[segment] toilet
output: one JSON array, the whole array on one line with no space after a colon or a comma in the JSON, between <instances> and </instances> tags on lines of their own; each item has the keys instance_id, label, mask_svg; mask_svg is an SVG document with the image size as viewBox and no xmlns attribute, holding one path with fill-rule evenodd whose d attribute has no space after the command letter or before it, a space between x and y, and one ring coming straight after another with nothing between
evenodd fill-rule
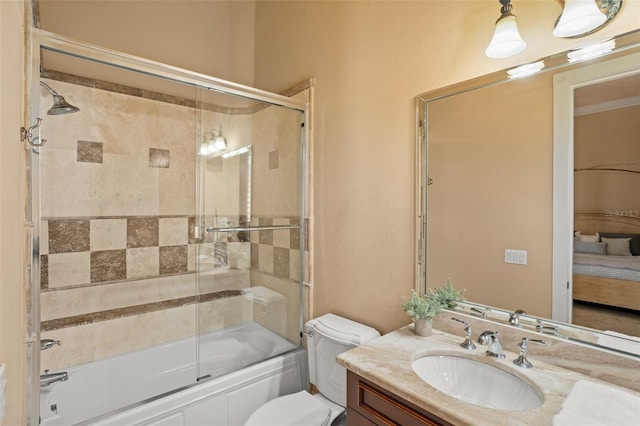
<instances>
[{"instance_id":1,"label":"toilet","mask_svg":"<svg viewBox=\"0 0 640 426\"><path fill-rule=\"evenodd\" d=\"M379 332L370 327L333 314L326 314L305 323L307 342L310 382L315 385L319 392L313 395L304 391L275 398L258 408L248 419L244 426L329 426L346 408L346 369L338 364L335 359L337 355L380 336Z\"/></svg>"}]
</instances>

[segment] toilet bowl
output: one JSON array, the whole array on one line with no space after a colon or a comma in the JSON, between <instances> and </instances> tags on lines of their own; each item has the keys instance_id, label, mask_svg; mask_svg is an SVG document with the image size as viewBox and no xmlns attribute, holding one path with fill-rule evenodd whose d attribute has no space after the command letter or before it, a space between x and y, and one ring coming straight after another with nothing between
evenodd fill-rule
<instances>
[{"instance_id":1,"label":"toilet bowl","mask_svg":"<svg viewBox=\"0 0 640 426\"><path fill-rule=\"evenodd\" d=\"M329 426L346 408L346 369L335 361L336 355L380 336L375 329L333 314L327 314L309 321L305 325L307 340L310 380L320 392L312 395L307 390L275 398L258 408L248 419L244 426Z\"/></svg>"}]
</instances>

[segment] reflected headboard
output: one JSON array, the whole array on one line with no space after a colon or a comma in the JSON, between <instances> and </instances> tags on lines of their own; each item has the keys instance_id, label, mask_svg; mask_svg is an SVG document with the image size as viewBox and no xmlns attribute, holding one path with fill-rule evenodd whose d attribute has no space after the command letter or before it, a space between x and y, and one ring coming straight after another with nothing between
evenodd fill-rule
<instances>
[{"instance_id":1,"label":"reflected headboard","mask_svg":"<svg viewBox=\"0 0 640 426\"><path fill-rule=\"evenodd\" d=\"M631 215L627 215L607 214L603 212L576 212L574 215L574 230L579 231L583 234L595 234L596 232L640 234L640 214L636 215L634 210Z\"/></svg>"}]
</instances>

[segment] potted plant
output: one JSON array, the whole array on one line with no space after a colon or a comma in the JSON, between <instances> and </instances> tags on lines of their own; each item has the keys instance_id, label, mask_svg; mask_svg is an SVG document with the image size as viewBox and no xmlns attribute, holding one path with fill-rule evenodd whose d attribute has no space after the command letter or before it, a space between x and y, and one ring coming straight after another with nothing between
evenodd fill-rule
<instances>
[{"instance_id":1,"label":"potted plant","mask_svg":"<svg viewBox=\"0 0 640 426\"><path fill-rule=\"evenodd\" d=\"M435 299L445 308L451 309L456 307L458 302L464 301L463 294L465 290L459 291L453 287L451 278L449 278L446 283L442 286L437 288L428 290L428 298Z\"/></svg>"},{"instance_id":2,"label":"potted plant","mask_svg":"<svg viewBox=\"0 0 640 426\"><path fill-rule=\"evenodd\" d=\"M432 320L443 308L442 304L434 298L421 296L413 290L408 300L402 299L402 310L411 316L414 322L414 331L417 335L424 336L430 336L432 332Z\"/></svg>"}]
</instances>

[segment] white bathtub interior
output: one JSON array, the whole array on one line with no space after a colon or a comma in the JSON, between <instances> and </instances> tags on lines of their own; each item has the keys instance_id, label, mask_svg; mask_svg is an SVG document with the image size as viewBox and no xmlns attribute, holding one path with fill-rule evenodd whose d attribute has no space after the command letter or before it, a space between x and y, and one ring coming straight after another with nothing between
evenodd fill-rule
<instances>
[{"instance_id":1,"label":"white bathtub interior","mask_svg":"<svg viewBox=\"0 0 640 426\"><path fill-rule=\"evenodd\" d=\"M141 407L141 402L153 400L155 406L159 405L173 407L169 411L176 411L175 402L180 401L189 406L199 400L205 400L225 394L251 393L260 388L273 389L266 393L267 397L276 392L276 396L306 388L308 374L306 370L306 352L302 351L294 344L255 322L248 322L204 335L201 339L200 362L211 366L212 373L195 386L172 393L189 383L194 384L197 379L196 362L184 362L192 358L197 344L195 337L186 338L173 342L72 367L66 370L70 379L41 388L41 424L50 426L82 424L138 424L138 420L131 423L126 419L133 413L148 412ZM246 410L245 406L238 406L241 412L232 414L237 418ZM193 400L183 397L188 394L199 396ZM90 419L108 414L95 422ZM261 399L257 393L251 400ZM107 413L118 411L114 416ZM228 404L234 404L233 397ZM236 424L223 422L215 424ZM189 422L183 424L201 424Z\"/></svg>"}]
</instances>

